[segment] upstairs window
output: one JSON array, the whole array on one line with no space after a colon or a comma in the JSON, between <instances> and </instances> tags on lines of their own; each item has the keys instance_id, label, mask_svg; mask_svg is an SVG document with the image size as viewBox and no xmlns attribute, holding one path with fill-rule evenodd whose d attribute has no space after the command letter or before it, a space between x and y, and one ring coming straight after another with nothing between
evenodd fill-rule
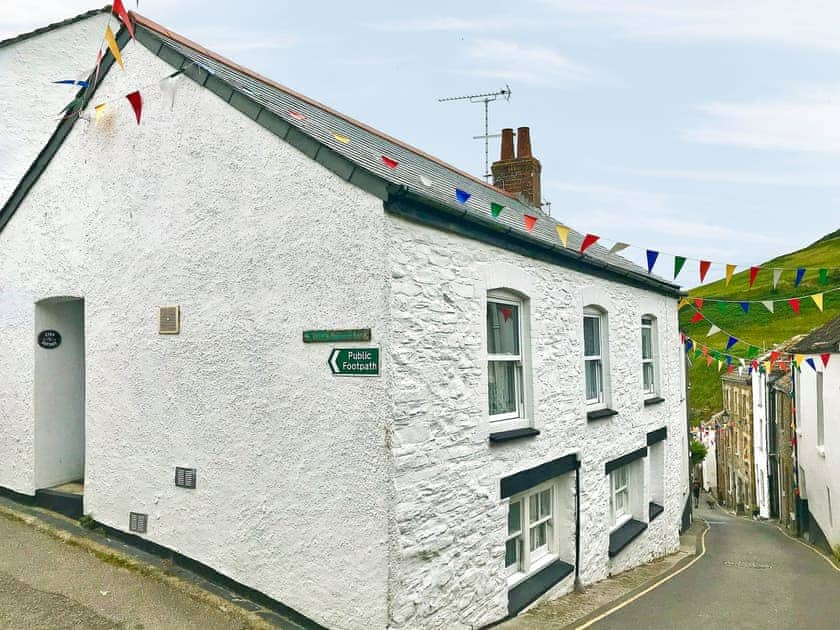
<instances>
[{"instance_id":1,"label":"upstairs window","mask_svg":"<svg viewBox=\"0 0 840 630\"><path fill-rule=\"evenodd\" d=\"M488 400L489 418L491 422L508 421L526 418L526 388L528 375L526 371L523 324L524 302L513 295L500 292L492 292L488 295L486 317L487 337L488 385Z\"/></svg>"},{"instance_id":2,"label":"upstairs window","mask_svg":"<svg viewBox=\"0 0 840 630\"><path fill-rule=\"evenodd\" d=\"M593 407L606 406L604 355L606 333L605 328L606 319L601 311L593 308L586 308L584 312L584 363L586 404Z\"/></svg>"},{"instance_id":3,"label":"upstairs window","mask_svg":"<svg viewBox=\"0 0 840 630\"><path fill-rule=\"evenodd\" d=\"M817 421L816 440L817 447L823 448L825 443L824 434L824 397L823 372L816 372L816 417Z\"/></svg>"},{"instance_id":4,"label":"upstairs window","mask_svg":"<svg viewBox=\"0 0 840 630\"><path fill-rule=\"evenodd\" d=\"M642 356L643 393L645 397L652 397L657 395L657 380L658 372L655 337L655 331L656 319L650 316L646 316L641 318Z\"/></svg>"}]
</instances>

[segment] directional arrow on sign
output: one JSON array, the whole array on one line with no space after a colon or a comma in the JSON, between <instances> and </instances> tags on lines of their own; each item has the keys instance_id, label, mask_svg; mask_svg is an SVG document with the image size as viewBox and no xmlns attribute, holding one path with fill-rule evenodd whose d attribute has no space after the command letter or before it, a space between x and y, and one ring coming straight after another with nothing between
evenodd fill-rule
<instances>
[{"instance_id":1,"label":"directional arrow on sign","mask_svg":"<svg viewBox=\"0 0 840 630\"><path fill-rule=\"evenodd\" d=\"M379 348L374 347L366 348L334 348L329 356L328 363L333 374L339 376L379 376Z\"/></svg>"}]
</instances>

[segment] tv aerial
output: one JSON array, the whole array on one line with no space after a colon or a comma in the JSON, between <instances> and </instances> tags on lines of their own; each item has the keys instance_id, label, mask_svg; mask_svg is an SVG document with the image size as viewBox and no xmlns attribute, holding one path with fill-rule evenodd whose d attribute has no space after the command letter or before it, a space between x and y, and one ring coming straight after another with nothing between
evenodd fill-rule
<instances>
[{"instance_id":1,"label":"tv aerial","mask_svg":"<svg viewBox=\"0 0 840 630\"><path fill-rule=\"evenodd\" d=\"M485 172L484 177L488 182L491 176L489 165L489 139L492 138L500 137L500 134L489 134L489 104L501 98L508 102L512 93L510 87L506 83L505 88L495 92L443 98L438 99L438 102L463 101L468 101L472 103L484 103L484 134L479 136L473 136L473 139L484 139L485 167Z\"/></svg>"}]
</instances>

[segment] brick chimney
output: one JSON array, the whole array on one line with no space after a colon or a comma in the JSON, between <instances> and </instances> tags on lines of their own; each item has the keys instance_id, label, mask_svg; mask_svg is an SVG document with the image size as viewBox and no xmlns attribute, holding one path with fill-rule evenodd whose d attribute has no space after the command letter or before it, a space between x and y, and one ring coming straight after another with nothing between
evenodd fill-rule
<instances>
[{"instance_id":1,"label":"brick chimney","mask_svg":"<svg viewBox=\"0 0 840 630\"><path fill-rule=\"evenodd\" d=\"M539 208L541 204L541 164L532 154L530 136L530 131L528 127L520 127L517 131L517 149L515 157L513 150L513 129L502 129L501 155L499 161L493 163L491 167L494 186L515 194L520 194L528 204Z\"/></svg>"}]
</instances>

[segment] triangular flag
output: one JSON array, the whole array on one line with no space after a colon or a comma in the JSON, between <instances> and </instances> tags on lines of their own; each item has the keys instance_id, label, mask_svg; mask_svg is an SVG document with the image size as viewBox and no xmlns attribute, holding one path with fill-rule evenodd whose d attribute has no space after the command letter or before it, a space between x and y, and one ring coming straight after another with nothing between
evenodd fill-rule
<instances>
[{"instance_id":1,"label":"triangular flag","mask_svg":"<svg viewBox=\"0 0 840 630\"><path fill-rule=\"evenodd\" d=\"M734 370L734 365L729 364L727 367L727 371L728 373L732 373Z\"/></svg>"},{"instance_id":2,"label":"triangular flag","mask_svg":"<svg viewBox=\"0 0 840 630\"><path fill-rule=\"evenodd\" d=\"M53 81L54 84L62 84L78 86L85 88L89 88L89 83L84 80L80 80L69 79L63 80Z\"/></svg>"},{"instance_id":3,"label":"triangular flag","mask_svg":"<svg viewBox=\"0 0 840 630\"><path fill-rule=\"evenodd\" d=\"M774 313L774 302L771 300L766 300L768 301L763 301L761 302L769 312Z\"/></svg>"},{"instance_id":4,"label":"triangular flag","mask_svg":"<svg viewBox=\"0 0 840 630\"><path fill-rule=\"evenodd\" d=\"M732 356L730 355L726 355L726 362L728 366L732 364Z\"/></svg>"},{"instance_id":5,"label":"triangular flag","mask_svg":"<svg viewBox=\"0 0 840 630\"><path fill-rule=\"evenodd\" d=\"M512 308L503 307L500 309L503 316L503 322L507 322L510 317L512 316L513 312Z\"/></svg>"},{"instance_id":6,"label":"triangular flag","mask_svg":"<svg viewBox=\"0 0 840 630\"><path fill-rule=\"evenodd\" d=\"M718 361L718 371L720 371L721 370L723 366L723 362L719 360Z\"/></svg>"},{"instance_id":7,"label":"triangular flag","mask_svg":"<svg viewBox=\"0 0 840 630\"><path fill-rule=\"evenodd\" d=\"M783 271L783 269L773 269L773 286L774 290L776 288Z\"/></svg>"},{"instance_id":8,"label":"triangular flag","mask_svg":"<svg viewBox=\"0 0 840 630\"><path fill-rule=\"evenodd\" d=\"M719 301L717 302L718 310L719 310L721 314L726 314L728 307L728 303L725 301Z\"/></svg>"},{"instance_id":9,"label":"triangular flag","mask_svg":"<svg viewBox=\"0 0 840 630\"><path fill-rule=\"evenodd\" d=\"M567 247L568 235L571 228L561 225L557 225L556 228L559 238L564 247Z\"/></svg>"},{"instance_id":10,"label":"triangular flag","mask_svg":"<svg viewBox=\"0 0 840 630\"><path fill-rule=\"evenodd\" d=\"M596 235L592 234L586 234L581 244L580 253L584 253L590 246L597 242L600 237Z\"/></svg>"},{"instance_id":11,"label":"triangular flag","mask_svg":"<svg viewBox=\"0 0 840 630\"><path fill-rule=\"evenodd\" d=\"M817 307L820 311L823 311L823 295L824 294L820 293L819 294L815 294L811 296L812 299Z\"/></svg>"},{"instance_id":12,"label":"triangular flag","mask_svg":"<svg viewBox=\"0 0 840 630\"><path fill-rule=\"evenodd\" d=\"M820 355L824 367L827 367L830 357L830 353L824 353Z\"/></svg>"},{"instance_id":13,"label":"triangular flag","mask_svg":"<svg viewBox=\"0 0 840 630\"><path fill-rule=\"evenodd\" d=\"M125 96L130 102L135 114L137 121L138 125L140 124L142 108L142 97L139 91L135 91Z\"/></svg>"},{"instance_id":14,"label":"triangular flag","mask_svg":"<svg viewBox=\"0 0 840 630\"><path fill-rule=\"evenodd\" d=\"M759 349L758 347L754 346L750 346L749 350L748 351L748 358L754 358L758 355Z\"/></svg>"},{"instance_id":15,"label":"triangular flag","mask_svg":"<svg viewBox=\"0 0 840 630\"><path fill-rule=\"evenodd\" d=\"M802 363L804 359L804 355L798 354L794 356L794 362L801 366Z\"/></svg>"},{"instance_id":16,"label":"triangular flag","mask_svg":"<svg viewBox=\"0 0 840 630\"><path fill-rule=\"evenodd\" d=\"M708 347L704 345L702 349L702 352L704 356L707 356L708 354Z\"/></svg>"},{"instance_id":17,"label":"triangular flag","mask_svg":"<svg viewBox=\"0 0 840 630\"><path fill-rule=\"evenodd\" d=\"M127 12L121 0L114 0L113 5L112 11L117 15L124 24L131 35L132 39L134 39L134 30Z\"/></svg>"},{"instance_id":18,"label":"triangular flag","mask_svg":"<svg viewBox=\"0 0 840 630\"><path fill-rule=\"evenodd\" d=\"M680 334L681 344L685 344L686 338L686 337L685 333L681 332Z\"/></svg>"},{"instance_id":19,"label":"triangular flag","mask_svg":"<svg viewBox=\"0 0 840 630\"><path fill-rule=\"evenodd\" d=\"M738 339L737 338L733 336L729 336L728 342L727 343L726 350L728 350L738 343Z\"/></svg>"},{"instance_id":20,"label":"triangular flag","mask_svg":"<svg viewBox=\"0 0 840 630\"><path fill-rule=\"evenodd\" d=\"M703 320L704 318L703 314L698 312L694 314L694 316L690 319L691 323L698 323L698 322Z\"/></svg>"},{"instance_id":21,"label":"triangular flag","mask_svg":"<svg viewBox=\"0 0 840 630\"><path fill-rule=\"evenodd\" d=\"M681 256L674 256L674 279L676 279L683 267L686 261L686 258Z\"/></svg>"},{"instance_id":22,"label":"triangular flag","mask_svg":"<svg viewBox=\"0 0 840 630\"><path fill-rule=\"evenodd\" d=\"M772 350L769 359L771 365L777 361L780 357L780 352L775 350L773 352Z\"/></svg>"},{"instance_id":23,"label":"triangular flag","mask_svg":"<svg viewBox=\"0 0 840 630\"><path fill-rule=\"evenodd\" d=\"M491 214L493 218L498 218L500 215L504 207L503 205L491 201ZM559 225L558 228L559 230Z\"/></svg>"},{"instance_id":24,"label":"triangular flag","mask_svg":"<svg viewBox=\"0 0 840 630\"><path fill-rule=\"evenodd\" d=\"M693 342L691 339L687 339L686 342L686 351L690 351L693 346Z\"/></svg>"},{"instance_id":25,"label":"triangular flag","mask_svg":"<svg viewBox=\"0 0 840 630\"><path fill-rule=\"evenodd\" d=\"M646 252L648 268L648 272L651 273L657 259L659 255L658 251L648 249Z\"/></svg>"},{"instance_id":26,"label":"triangular flag","mask_svg":"<svg viewBox=\"0 0 840 630\"><path fill-rule=\"evenodd\" d=\"M772 371L772 365L770 361L765 361L761 366L763 371L768 373Z\"/></svg>"},{"instance_id":27,"label":"triangular flag","mask_svg":"<svg viewBox=\"0 0 840 630\"><path fill-rule=\"evenodd\" d=\"M704 300L703 298L695 298L694 300L694 304L698 310L703 308Z\"/></svg>"},{"instance_id":28,"label":"triangular flag","mask_svg":"<svg viewBox=\"0 0 840 630\"><path fill-rule=\"evenodd\" d=\"M620 242L616 242L610 249L608 253L612 254L616 254L630 247L629 243Z\"/></svg>"},{"instance_id":29,"label":"triangular flag","mask_svg":"<svg viewBox=\"0 0 840 630\"><path fill-rule=\"evenodd\" d=\"M114 34L110 27L110 25L106 26L106 30L104 36L107 43L110 51L116 61L123 70L124 67L119 48L115 39Z\"/></svg>"},{"instance_id":30,"label":"triangular flag","mask_svg":"<svg viewBox=\"0 0 840 630\"><path fill-rule=\"evenodd\" d=\"M721 330L718 326L714 325L712 325L708 332L706 336L708 337L720 332Z\"/></svg>"},{"instance_id":31,"label":"triangular flag","mask_svg":"<svg viewBox=\"0 0 840 630\"><path fill-rule=\"evenodd\" d=\"M740 302L741 307L745 314L749 312L750 302L744 301Z\"/></svg>"},{"instance_id":32,"label":"triangular flag","mask_svg":"<svg viewBox=\"0 0 840 630\"><path fill-rule=\"evenodd\" d=\"M423 175L420 175L420 181L423 186L427 187L431 187L433 183L432 180L431 180Z\"/></svg>"},{"instance_id":33,"label":"triangular flag","mask_svg":"<svg viewBox=\"0 0 840 630\"><path fill-rule=\"evenodd\" d=\"M341 143L345 144L349 144L350 140L350 138L344 135L337 132L333 132L332 134L335 140L336 140Z\"/></svg>"},{"instance_id":34,"label":"triangular flag","mask_svg":"<svg viewBox=\"0 0 840 630\"><path fill-rule=\"evenodd\" d=\"M802 280L805 274L806 270L805 268L798 268L796 272L796 274L794 286L798 287Z\"/></svg>"},{"instance_id":35,"label":"triangular flag","mask_svg":"<svg viewBox=\"0 0 840 630\"><path fill-rule=\"evenodd\" d=\"M100 69L100 65L102 60L103 54L101 48L101 43L99 51L98 49L96 64L95 63L94 81L94 85L97 85Z\"/></svg>"},{"instance_id":36,"label":"triangular flag","mask_svg":"<svg viewBox=\"0 0 840 630\"><path fill-rule=\"evenodd\" d=\"M805 362L809 364L815 372L816 371L817 371L816 365L814 359L810 357L809 357L805 359Z\"/></svg>"},{"instance_id":37,"label":"triangular flag","mask_svg":"<svg viewBox=\"0 0 840 630\"><path fill-rule=\"evenodd\" d=\"M523 220L527 231L530 232L533 230L537 222L537 217L531 215L523 214Z\"/></svg>"},{"instance_id":38,"label":"triangular flag","mask_svg":"<svg viewBox=\"0 0 840 630\"><path fill-rule=\"evenodd\" d=\"M107 108L107 104L103 103L95 106L94 109L94 125L97 125L99 121L104 115Z\"/></svg>"},{"instance_id":39,"label":"triangular flag","mask_svg":"<svg viewBox=\"0 0 840 630\"><path fill-rule=\"evenodd\" d=\"M711 365L714 360L713 357L709 356L706 357L706 362L708 368Z\"/></svg>"},{"instance_id":40,"label":"triangular flag","mask_svg":"<svg viewBox=\"0 0 840 630\"><path fill-rule=\"evenodd\" d=\"M828 281L828 269L822 268L820 269L819 270L819 283L822 284L826 284Z\"/></svg>"},{"instance_id":41,"label":"triangular flag","mask_svg":"<svg viewBox=\"0 0 840 630\"><path fill-rule=\"evenodd\" d=\"M700 349L695 347L694 352L694 358L699 358L702 354L701 350Z\"/></svg>"},{"instance_id":42,"label":"triangular flag","mask_svg":"<svg viewBox=\"0 0 840 630\"><path fill-rule=\"evenodd\" d=\"M288 114L294 119L302 122L306 120L306 116L303 114L299 112L293 110L289 110ZM383 157L383 162L385 159L383 155ZM394 163L396 167L396 162L394 162Z\"/></svg>"},{"instance_id":43,"label":"triangular flag","mask_svg":"<svg viewBox=\"0 0 840 630\"><path fill-rule=\"evenodd\" d=\"M760 269L759 267L754 266L750 268L749 283L749 287L752 288L755 282L757 276Z\"/></svg>"},{"instance_id":44,"label":"triangular flag","mask_svg":"<svg viewBox=\"0 0 840 630\"><path fill-rule=\"evenodd\" d=\"M381 158L382 161L385 166L391 169L396 169L398 165L398 161L394 159L384 155L382 155Z\"/></svg>"},{"instance_id":45,"label":"triangular flag","mask_svg":"<svg viewBox=\"0 0 840 630\"><path fill-rule=\"evenodd\" d=\"M721 359L721 355L719 351L715 350L712 353L712 357L713 355L714 359L719 360Z\"/></svg>"},{"instance_id":46,"label":"triangular flag","mask_svg":"<svg viewBox=\"0 0 840 630\"><path fill-rule=\"evenodd\" d=\"M727 264L726 267L726 275L725 284L727 287L731 280L733 273L736 268L736 264Z\"/></svg>"},{"instance_id":47,"label":"triangular flag","mask_svg":"<svg viewBox=\"0 0 840 630\"><path fill-rule=\"evenodd\" d=\"M703 282L708 271L711 265L711 261L700 260L699 264L699 268L700 282Z\"/></svg>"},{"instance_id":48,"label":"triangular flag","mask_svg":"<svg viewBox=\"0 0 840 630\"><path fill-rule=\"evenodd\" d=\"M456 188L455 193L457 201L461 204L465 204L467 200L471 197L471 194L463 190Z\"/></svg>"},{"instance_id":49,"label":"triangular flag","mask_svg":"<svg viewBox=\"0 0 840 630\"><path fill-rule=\"evenodd\" d=\"M751 367L756 370L760 369L759 368L759 364L757 360L752 360L751 363Z\"/></svg>"},{"instance_id":50,"label":"triangular flag","mask_svg":"<svg viewBox=\"0 0 840 630\"><path fill-rule=\"evenodd\" d=\"M684 306L688 306L689 302L687 298L681 298L678 303L678 310L681 310Z\"/></svg>"},{"instance_id":51,"label":"triangular flag","mask_svg":"<svg viewBox=\"0 0 840 630\"><path fill-rule=\"evenodd\" d=\"M181 70L166 77L159 82L160 89L165 101L169 104L170 111L174 110L175 97L178 86L180 83L179 75L183 73Z\"/></svg>"},{"instance_id":52,"label":"triangular flag","mask_svg":"<svg viewBox=\"0 0 840 630\"><path fill-rule=\"evenodd\" d=\"M789 305L794 312L794 313L799 314L800 310L800 300L797 298L792 298L788 300Z\"/></svg>"}]
</instances>

